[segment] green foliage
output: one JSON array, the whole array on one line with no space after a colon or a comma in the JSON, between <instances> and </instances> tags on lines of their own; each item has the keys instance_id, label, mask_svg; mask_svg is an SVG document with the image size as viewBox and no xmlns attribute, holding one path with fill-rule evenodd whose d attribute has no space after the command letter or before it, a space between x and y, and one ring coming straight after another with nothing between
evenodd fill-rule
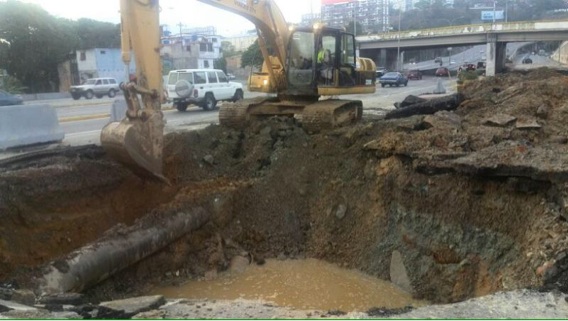
<instances>
[{"instance_id":1,"label":"green foliage","mask_svg":"<svg viewBox=\"0 0 568 321\"><path fill-rule=\"evenodd\" d=\"M80 36L80 41L78 49L107 48L119 48L121 43L120 34L120 25L92 20L90 19L83 18L75 21L73 28L76 34Z\"/></svg>"},{"instance_id":2,"label":"green foliage","mask_svg":"<svg viewBox=\"0 0 568 321\"><path fill-rule=\"evenodd\" d=\"M232 43L228 41L222 41L221 44L221 49L224 57L226 58L238 55L240 53L236 51L234 45L230 44Z\"/></svg>"},{"instance_id":3,"label":"green foliage","mask_svg":"<svg viewBox=\"0 0 568 321\"><path fill-rule=\"evenodd\" d=\"M13 0L0 2L0 39L5 40L0 42L0 69L5 69L9 75L21 81L28 92L50 92L58 90L59 82L58 65L70 59L70 54L79 49L102 48L118 48L120 44L120 31L119 26L87 19L76 21L54 17L37 5Z\"/></svg>"},{"instance_id":4,"label":"green foliage","mask_svg":"<svg viewBox=\"0 0 568 321\"><path fill-rule=\"evenodd\" d=\"M479 1L467 0L455 0L453 8L447 5L445 0L422 0L415 3L413 10L407 10L402 13L401 26L401 30L412 30L469 24L473 22L478 23L480 19L480 11L471 9ZM539 19L557 18L557 15L552 14L553 10L558 9L568 9L568 3L563 0L496 0L496 10L504 10L507 8L506 16L508 21L523 21ZM391 25L396 31L398 22L399 11L394 9L391 13Z\"/></svg>"},{"instance_id":5,"label":"green foliage","mask_svg":"<svg viewBox=\"0 0 568 321\"><path fill-rule=\"evenodd\" d=\"M477 80L479 76L476 70L464 70L458 74L458 81L462 81L473 80Z\"/></svg>"},{"instance_id":6,"label":"green foliage","mask_svg":"<svg viewBox=\"0 0 568 321\"><path fill-rule=\"evenodd\" d=\"M241 68L245 68L248 66L254 67L260 70L264 61L257 39L253 44L248 47L243 53L241 57Z\"/></svg>"},{"instance_id":7,"label":"green foliage","mask_svg":"<svg viewBox=\"0 0 568 321\"><path fill-rule=\"evenodd\" d=\"M214 60L214 68L216 69L220 69L227 73L227 63L225 58L221 58Z\"/></svg>"},{"instance_id":8,"label":"green foliage","mask_svg":"<svg viewBox=\"0 0 568 321\"><path fill-rule=\"evenodd\" d=\"M15 94L19 94L23 93L26 88L22 84L19 80L14 77L10 76L0 76L0 89L1 89L10 93Z\"/></svg>"}]
</instances>

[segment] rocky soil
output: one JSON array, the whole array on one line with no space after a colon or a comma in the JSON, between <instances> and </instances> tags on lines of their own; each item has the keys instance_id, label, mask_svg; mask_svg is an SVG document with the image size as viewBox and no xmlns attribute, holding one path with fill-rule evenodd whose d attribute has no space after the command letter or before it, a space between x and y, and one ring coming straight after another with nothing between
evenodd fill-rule
<instances>
[{"instance_id":1,"label":"rocky soil","mask_svg":"<svg viewBox=\"0 0 568 321\"><path fill-rule=\"evenodd\" d=\"M308 136L297 119L274 118L258 121L242 132L213 125L202 130L168 134L164 154L165 175L172 185L140 179L112 160L98 147L65 148L0 162L0 282L6 294L1 299L14 301L13 290L31 289L35 304L45 295L39 286L45 265L63 260L67 254L98 239L125 236L125 229L146 215L147 226L158 225L165 215L200 207L212 215L207 225L82 293L89 304L143 295L150 284L176 284L187 278L209 277L228 268L232 257L245 255L255 262L274 257L313 257L358 270L382 279L397 281L417 298L439 303L467 302L411 310L400 317L490 317L567 317L564 292L568 291L568 227L566 210L568 147L568 77L548 69L538 69L525 73L512 73L465 84L460 91L460 104L455 109L397 119L366 119L356 125ZM233 309L229 317L250 317L240 313L253 306L251 316L312 317L372 317L382 309L346 315L332 311L276 311L265 303L241 303L244 309ZM223 317L228 308L221 302L196 314L195 302L168 304L145 317ZM8 317L15 311L5 307L0 313ZM553 291L543 293L521 290L526 288ZM404 273L395 277L393 269Z\"/></svg>"}]
</instances>

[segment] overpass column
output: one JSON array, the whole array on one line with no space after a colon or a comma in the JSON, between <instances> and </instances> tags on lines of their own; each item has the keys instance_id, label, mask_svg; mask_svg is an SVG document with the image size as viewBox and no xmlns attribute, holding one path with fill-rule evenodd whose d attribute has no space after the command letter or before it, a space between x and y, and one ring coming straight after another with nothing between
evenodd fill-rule
<instances>
[{"instance_id":1,"label":"overpass column","mask_svg":"<svg viewBox=\"0 0 568 321\"><path fill-rule=\"evenodd\" d=\"M379 52L376 62L377 60L377 67L386 67L387 65L387 49L385 48L383 48L379 50Z\"/></svg>"},{"instance_id":2,"label":"overpass column","mask_svg":"<svg viewBox=\"0 0 568 321\"><path fill-rule=\"evenodd\" d=\"M494 34L488 34L487 40L486 55L486 76L494 76L504 70L506 58L506 43L497 41L497 36Z\"/></svg>"}]
</instances>

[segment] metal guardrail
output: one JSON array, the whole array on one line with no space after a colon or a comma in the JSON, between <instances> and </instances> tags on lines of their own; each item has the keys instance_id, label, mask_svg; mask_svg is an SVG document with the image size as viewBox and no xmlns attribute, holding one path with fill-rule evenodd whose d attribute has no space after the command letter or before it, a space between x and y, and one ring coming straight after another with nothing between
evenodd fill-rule
<instances>
[{"instance_id":1,"label":"metal guardrail","mask_svg":"<svg viewBox=\"0 0 568 321\"><path fill-rule=\"evenodd\" d=\"M498 23L492 23L476 24L453 26L438 28L433 28L417 30L411 30L396 32L392 32L376 34L361 36L357 36L357 42L364 42L389 41L400 39L410 39L418 37L433 37L437 36L467 34L494 32L518 31L553 30L564 30L568 31L568 20L559 20L557 21L528 21L520 22Z\"/></svg>"}]
</instances>

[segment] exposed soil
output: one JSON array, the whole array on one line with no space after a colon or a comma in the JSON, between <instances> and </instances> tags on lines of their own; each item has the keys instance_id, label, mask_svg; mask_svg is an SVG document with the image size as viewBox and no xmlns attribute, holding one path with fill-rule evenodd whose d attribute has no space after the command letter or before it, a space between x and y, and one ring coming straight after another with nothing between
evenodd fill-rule
<instances>
[{"instance_id":1,"label":"exposed soil","mask_svg":"<svg viewBox=\"0 0 568 321\"><path fill-rule=\"evenodd\" d=\"M554 264L568 248L568 228L566 208L568 161L568 77L544 68L526 74L514 73L465 84L461 91L465 99L455 111L390 120L363 120L360 124L309 136L294 119L274 118L260 121L242 132L214 125L199 131L168 134L164 154L165 175L173 185L140 179L106 157L100 148L62 149L51 154L0 162L0 282L32 287L42 265L101 237L105 231L120 224L129 225L148 213L164 213L201 206L214 215L212 220L204 227L89 291L95 301L144 293L144 286L157 282L180 282L183 277L201 277L227 268L232 256L247 253L256 261L277 256L318 258L389 280L392 252L400 252L416 298L439 302L455 302L499 291L547 285L566 291L566 269Z\"/></svg>"}]
</instances>

